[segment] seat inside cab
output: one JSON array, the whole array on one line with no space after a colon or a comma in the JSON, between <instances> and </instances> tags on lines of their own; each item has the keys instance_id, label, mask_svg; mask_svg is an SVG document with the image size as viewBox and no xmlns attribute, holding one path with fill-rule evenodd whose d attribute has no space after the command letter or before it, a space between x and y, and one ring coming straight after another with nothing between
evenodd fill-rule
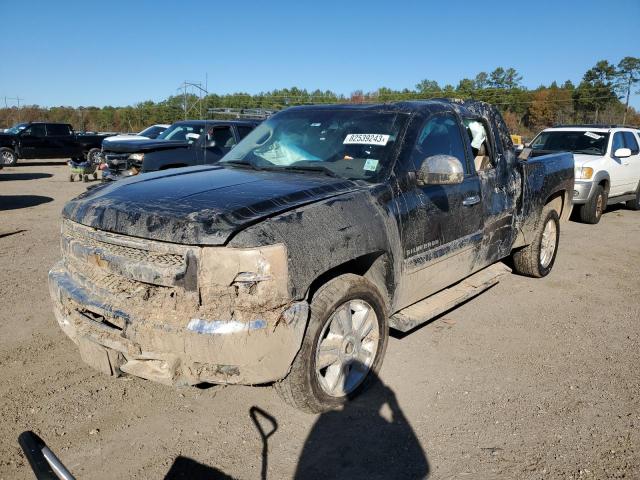
<instances>
[{"instance_id":1,"label":"seat inside cab","mask_svg":"<svg viewBox=\"0 0 640 480\"><path fill-rule=\"evenodd\" d=\"M472 119L465 119L464 124L470 139L472 149L474 157L474 163L476 171L479 172L491 169L493 166L492 156L488 141L488 135L484 124L480 121Z\"/></svg>"}]
</instances>

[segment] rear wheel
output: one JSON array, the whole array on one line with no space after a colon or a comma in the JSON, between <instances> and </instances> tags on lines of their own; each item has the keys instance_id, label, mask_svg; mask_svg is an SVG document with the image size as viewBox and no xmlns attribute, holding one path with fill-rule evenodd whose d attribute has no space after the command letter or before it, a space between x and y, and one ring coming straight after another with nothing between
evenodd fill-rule
<instances>
[{"instance_id":1,"label":"rear wheel","mask_svg":"<svg viewBox=\"0 0 640 480\"><path fill-rule=\"evenodd\" d=\"M585 223L592 224L596 224L600 221L602 214L606 207L607 199L607 195L604 189L601 185L597 185L593 194L587 202L580 207L579 212L580 220Z\"/></svg>"},{"instance_id":2,"label":"rear wheel","mask_svg":"<svg viewBox=\"0 0 640 480\"><path fill-rule=\"evenodd\" d=\"M635 199L627 201L626 203L626 207L632 210L640 210L640 182L636 190Z\"/></svg>"},{"instance_id":3,"label":"rear wheel","mask_svg":"<svg viewBox=\"0 0 640 480\"><path fill-rule=\"evenodd\" d=\"M533 242L529 245L513 253L514 268L517 272L524 275L540 278L549 274L554 264L557 253L559 241L560 227L558 212L549 206L544 207L541 217L541 222Z\"/></svg>"},{"instance_id":4,"label":"rear wheel","mask_svg":"<svg viewBox=\"0 0 640 480\"><path fill-rule=\"evenodd\" d=\"M3 166L15 166L17 163L17 157L16 153L12 150L8 148L0 148L0 160Z\"/></svg>"},{"instance_id":5,"label":"rear wheel","mask_svg":"<svg viewBox=\"0 0 640 480\"><path fill-rule=\"evenodd\" d=\"M286 378L275 384L276 390L286 402L299 409L313 413L325 411L339 406L362 391L380 368L386 348L388 337L388 325L381 297L374 285L362 277L350 273L331 280L317 291L312 300L309 324L301 347Z\"/></svg>"}]
</instances>

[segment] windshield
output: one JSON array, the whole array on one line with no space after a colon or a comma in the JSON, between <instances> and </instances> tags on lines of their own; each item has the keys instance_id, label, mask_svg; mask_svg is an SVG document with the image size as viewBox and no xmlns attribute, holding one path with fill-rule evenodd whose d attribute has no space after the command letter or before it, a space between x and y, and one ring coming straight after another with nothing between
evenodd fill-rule
<instances>
[{"instance_id":1,"label":"windshield","mask_svg":"<svg viewBox=\"0 0 640 480\"><path fill-rule=\"evenodd\" d=\"M166 130L166 127L154 126L152 126L145 129L138 134L139 136L143 136L149 138L149 139L153 139L157 138L160 134Z\"/></svg>"},{"instance_id":2,"label":"windshield","mask_svg":"<svg viewBox=\"0 0 640 480\"><path fill-rule=\"evenodd\" d=\"M258 169L289 170L306 170L317 171L344 178L374 181L392 165L397 140L408 118L408 114L361 110L327 110L301 109L282 112L263 122L222 159L222 163L246 164Z\"/></svg>"},{"instance_id":3,"label":"windshield","mask_svg":"<svg viewBox=\"0 0 640 480\"><path fill-rule=\"evenodd\" d=\"M173 124L157 137L158 139L180 141L186 141L193 142L194 140L193 138L189 139L185 136L190 133L199 135L203 132L204 128L204 124L182 124Z\"/></svg>"},{"instance_id":4,"label":"windshield","mask_svg":"<svg viewBox=\"0 0 640 480\"><path fill-rule=\"evenodd\" d=\"M574 131L546 131L541 133L535 138L531 144L532 150L559 151L569 151L573 153L578 153L594 155L604 155L607 149L609 134L608 132Z\"/></svg>"},{"instance_id":5,"label":"windshield","mask_svg":"<svg viewBox=\"0 0 640 480\"><path fill-rule=\"evenodd\" d=\"M19 123L10 128L5 131L8 133L13 134L17 134L23 130L28 126L28 123Z\"/></svg>"}]
</instances>

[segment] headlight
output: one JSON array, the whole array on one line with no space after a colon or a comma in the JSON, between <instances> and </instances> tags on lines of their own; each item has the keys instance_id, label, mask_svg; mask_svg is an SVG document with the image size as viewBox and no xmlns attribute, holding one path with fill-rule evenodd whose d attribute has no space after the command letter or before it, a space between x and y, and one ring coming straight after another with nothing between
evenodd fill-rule
<instances>
[{"instance_id":1,"label":"headlight","mask_svg":"<svg viewBox=\"0 0 640 480\"><path fill-rule=\"evenodd\" d=\"M144 153L134 153L130 155L129 155L128 159L130 160L139 161L143 161L144 157Z\"/></svg>"},{"instance_id":2,"label":"headlight","mask_svg":"<svg viewBox=\"0 0 640 480\"><path fill-rule=\"evenodd\" d=\"M241 294L246 302L253 304L265 304L282 305L289 299L288 282L287 249L282 243L268 246L251 248L207 247L202 248L198 274L198 284L203 305L214 305L229 302L229 287L233 289L238 298Z\"/></svg>"},{"instance_id":3,"label":"headlight","mask_svg":"<svg viewBox=\"0 0 640 480\"><path fill-rule=\"evenodd\" d=\"M593 168L589 167L576 167L575 170L575 179L591 179L593 175Z\"/></svg>"}]
</instances>

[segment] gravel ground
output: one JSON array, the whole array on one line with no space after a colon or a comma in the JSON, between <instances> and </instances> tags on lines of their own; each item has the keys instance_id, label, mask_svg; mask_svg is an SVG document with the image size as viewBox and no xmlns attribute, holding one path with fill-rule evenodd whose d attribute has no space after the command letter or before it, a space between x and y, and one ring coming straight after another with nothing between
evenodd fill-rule
<instances>
[{"instance_id":1,"label":"gravel ground","mask_svg":"<svg viewBox=\"0 0 640 480\"><path fill-rule=\"evenodd\" d=\"M79 478L260 478L264 468L269 478L313 477L384 478L516 478L527 479L640 478L640 213L613 206L595 227L572 222L562 225L560 250L552 275L540 280L511 275L492 289L407 336L391 338L379 381L366 395L343 410L313 417L285 406L270 387L223 387L175 389L135 378L111 379L82 364L77 350L58 328L51 310L46 281L47 270L59 257L59 213L65 201L83 191L87 185L68 182L68 170L63 161L30 161L0 172L0 479L33 478L16 440L19 433L29 428L37 432ZM266 452L252 412L266 435L270 433Z\"/></svg>"}]
</instances>

